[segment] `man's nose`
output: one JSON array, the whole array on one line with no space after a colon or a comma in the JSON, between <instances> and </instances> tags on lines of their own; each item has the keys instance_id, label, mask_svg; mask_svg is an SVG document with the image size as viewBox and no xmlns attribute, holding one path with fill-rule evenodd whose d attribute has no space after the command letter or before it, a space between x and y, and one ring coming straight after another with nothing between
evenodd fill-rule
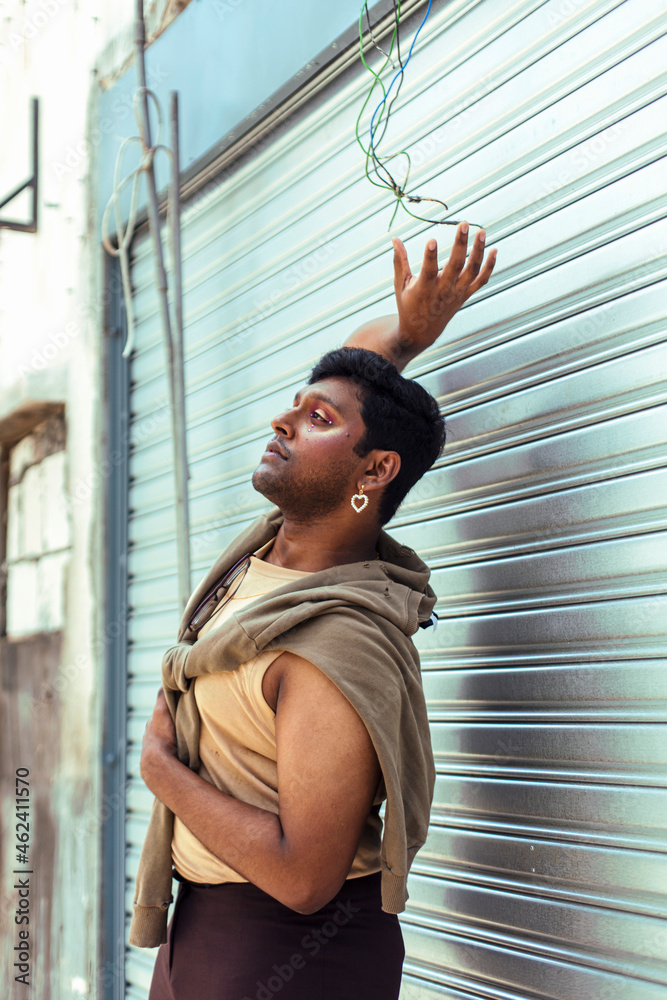
<instances>
[{"instance_id":1,"label":"man's nose","mask_svg":"<svg viewBox=\"0 0 667 1000\"><path fill-rule=\"evenodd\" d=\"M293 436L294 430L290 419L287 413L285 412L275 417L271 420L271 426L276 434L280 434L288 438Z\"/></svg>"}]
</instances>

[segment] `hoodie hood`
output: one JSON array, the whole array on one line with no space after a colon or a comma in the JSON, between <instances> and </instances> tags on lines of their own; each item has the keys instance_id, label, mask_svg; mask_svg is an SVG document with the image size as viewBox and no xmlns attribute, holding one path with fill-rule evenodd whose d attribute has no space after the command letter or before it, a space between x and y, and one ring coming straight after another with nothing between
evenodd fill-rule
<instances>
[{"instance_id":1,"label":"hoodie hood","mask_svg":"<svg viewBox=\"0 0 667 1000\"><path fill-rule=\"evenodd\" d=\"M287 631L309 619L346 609L383 619L407 636L414 635L420 622L429 620L437 599L429 584L430 570L411 548L399 544L383 530L378 541L379 559L344 564L313 573L284 585L236 614L235 618L258 652L265 649ZM262 546L276 536L284 518L279 509L275 506L270 512L257 519L216 564L190 600L182 621L180 635L187 638L187 625L199 603L238 559ZM198 641L207 646L207 636Z\"/></svg>"}]
</instances>

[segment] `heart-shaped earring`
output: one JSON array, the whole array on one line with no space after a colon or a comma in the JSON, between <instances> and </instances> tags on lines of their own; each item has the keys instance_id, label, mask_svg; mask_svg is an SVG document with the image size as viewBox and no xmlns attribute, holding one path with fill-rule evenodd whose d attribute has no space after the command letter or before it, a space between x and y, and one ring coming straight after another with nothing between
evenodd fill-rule
<instances>
[{"instance_id":1,"label":"heart-shaped earring","mask_svg":"<svg viewBox=\"0 0 667 1000\"><path fill-rule=\"evenodd\" d=\"M351 505L356 513L360 513L365 509L369 501L368 495L364 495L364 488L363 484L360 488L360 492L352 496L351 501ZM356 501L360 502L360 507L354 502Z\"/></svg>"}]
</instances>

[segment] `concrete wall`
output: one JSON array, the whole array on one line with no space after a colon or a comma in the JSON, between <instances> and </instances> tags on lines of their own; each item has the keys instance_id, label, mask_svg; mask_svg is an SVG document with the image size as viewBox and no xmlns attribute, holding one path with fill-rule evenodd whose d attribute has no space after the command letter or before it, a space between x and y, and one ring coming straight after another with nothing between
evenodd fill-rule
<instances>
[{"instance_id":1,"label":"concrete wall","mask_svg":"<svg viewBox=\"0 0 667 1000\"><path fill-rule=\"evenodd\" d=\"M94 126L102 87L110 85L132 62L134 0L7 0L0 23L0 113L3 131L0 155L0 200L30 175L30 97L40 98L40 184L37 234L0 230L0 443L3 473L0 477L0 558L2 569L0 628L0 796L2 800L0 839L0 977L4 997L68 998L100 996L101 875L100 834L103 815L100 763L103 725L104 638L103 543L105 436L103 350L103 254L95 216L97 155ZM155 38L187 3L170 0L145 1L149 38ZM22 220L30 213L29 198L22 196L0 211L0 217ZM16 805L17 776L28 781L28 810ZM28 979L17 983L16 957L27 953ZM16 848L26 829L30 828L24 855Z\"/></svg>"}]
</instances>

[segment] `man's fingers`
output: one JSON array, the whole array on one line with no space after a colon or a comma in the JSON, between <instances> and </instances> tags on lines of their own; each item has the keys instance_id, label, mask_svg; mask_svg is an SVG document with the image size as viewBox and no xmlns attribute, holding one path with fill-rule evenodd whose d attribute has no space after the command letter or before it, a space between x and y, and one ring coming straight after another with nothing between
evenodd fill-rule
<instances>
[{"instance_id":1,"label":"man's fingers","mask_svg":"<svg viewBox=\"0 0 667 1000\"><path fill-rule=\"evenodd\" d=\"M486 234L484 229L477 232L466 266L459 275L457 285L464 293L468 286L478 275L483 261L484 255Z\"/></svg>"},{"instance_id":2,"label":"man's fingers","mask_svg":"<svg viewBox=\"0 0 667 1000\"><path fill-rule=\"evenodd\" d=\"M478 231L474 240L473 247L468 260L468 264L466 270L470 269L473 277L476 277L482 264L485 250L486 233L484 229Z\"/></svg>"},{"instance_id":3,"label":"man's fingers","mask_svg":"<svg viewBox=\"0 0 667 1000\"><path fill-rule=\"evenodd\" d=\"M457 229L454 241L447 264L444 267L440 279L442 290L449 290L456 282L465 264L467 252L468 234L469 227L466 221L460 223Z\"/></svg>"},{"instance_id":4,"label":"man's fingers","mask_svg":"<svg viewBox=\"0 0 667 1000\"><path fill-rule=\"evenodd\" d=\"M394 249L394 285L397 292L402 292L405 286L412 276L405 247L401 240L393 237L392 242Z\"/></svg>"},{"instance_id":5,"label":"man's fingers","mask_svg":"<svg viewBox=\"0 0 667 1000\"><path fill-rule=\"evenodd\" d=\"M435 239L430 239L426 244L422 266L419 277L423 276L428 280L432 280L436 278L438 274L437 245Z\"/></svg>"},{"instance_id":6,"label":"man's fingers","mask_svg":"<svg viewBox=\"0 0 667 1000\"><path fill-rule=\"evenodd\" d=\"M488 257L480 273L471 283L465 292L465 300L472 296L476 291L487 283L495 266L497 255L497 250L493 248L489 253Z\"/></svg>"}]
</instances>

